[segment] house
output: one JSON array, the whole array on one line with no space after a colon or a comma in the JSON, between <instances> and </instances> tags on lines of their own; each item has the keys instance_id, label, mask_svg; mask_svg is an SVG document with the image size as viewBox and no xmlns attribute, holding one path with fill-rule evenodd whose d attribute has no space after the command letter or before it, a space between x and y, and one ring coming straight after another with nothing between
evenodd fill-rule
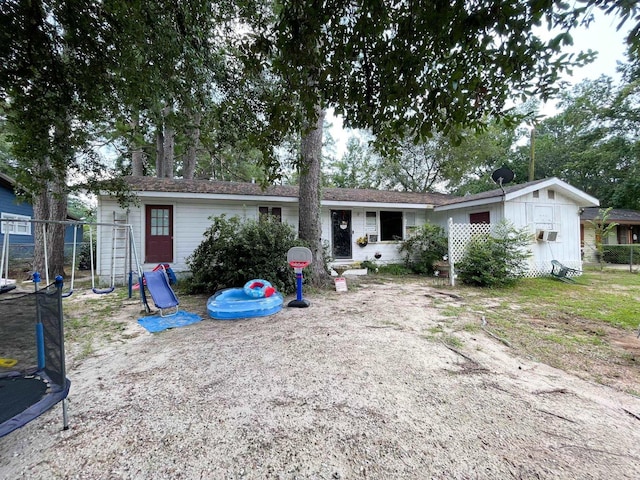
<instances>
[{"instance_id":1,"label":"house","mask_svg":"<svg viewBox=\"0 0 640 480\"><path fill-rule=\"evenodd\" d=\"M30 203L21 201L16 194L15 180L6 174L0 173L0 217L3 221L0 222L0 246L5 240L5 235L9 233L8 243L9 241L10 258L20 257L18 258L31 257L33 254L34 240L34 229L38 224L32 222L33 218L33 208ZM74 227L67 227L65 234L65 245L72 245L74 238ZM77 220L71 216L68 216L68 220Z\"/></svg>"},{"instance_id":2,"label":"house","mask_svg":"<svg viewBox=\"0 0 640 480\"><path fill-rule=\"evenodd\" d=\"M611 229L606 237L602 239L602 243L606 245L625 245L640 244L640 211L625 209L611 209L607 214L608 223L614 223L618 224L612 229ZM586 262L596 262L596 233L592 222L602 218L601 212L605 209L593 207L588 207L583 209L580 217L581 225L581 242L583 250L583 260Z\"/></svg>"},{"instance_id":3,"label":"house","mask_svg":"<svg viewBox=\"0 0 640 480\"><path fill-rule=\"evenodd\" d=\"M467 197L456 197L442 194L327 188L322 190L321 208L322 240L328 243L334 263L349 263L373 259L377 252L384 263L401 262L398 246L418 227L429 221L447 227L449 218L461 223L495 223L506 217L517 226L531 228L534 253L541 269L547 261L546 271L550 271L550 260L555 258L572 265L580 262L579 208L599 205L597 200L555 178L510 187ZM223 214L256 220L262 214L271 214L298 229L298 186L273 186L263 189L258 184L201 180L163 179L151 177L126 177L126 181L140 202L123 211L116 198L103 194L98 197L97 219L98 223L110 223L118 216L131 225L137 252L145 270L161 263L170 263L176 273L188 270L186 259L203 240L203 233L211 223L210 217ZM111 265L112 239L110 229L104 228L98 232L98 270L101 277L107 276ZM362 237L368 238L367 246L361 246L355 241ZM533 241L534 235L540 235L540 241Z\"/></svg>"}]
</instances>

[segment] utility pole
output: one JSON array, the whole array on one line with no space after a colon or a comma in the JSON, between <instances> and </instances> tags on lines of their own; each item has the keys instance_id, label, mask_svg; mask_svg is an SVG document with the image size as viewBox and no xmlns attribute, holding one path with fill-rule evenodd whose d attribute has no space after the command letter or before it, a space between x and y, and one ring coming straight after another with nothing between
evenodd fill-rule
<instances>
[{"instance_id":1,"label":"utility pole","mask_svg":"<svg viewBox=\"0 0 640 480\"><path fill-rule=\"evenodd\" d=\"M535 127L532 127L530 135L530 154L529 177L529 181L534 181L535 179Z\"/></svg>"}]
</instances>

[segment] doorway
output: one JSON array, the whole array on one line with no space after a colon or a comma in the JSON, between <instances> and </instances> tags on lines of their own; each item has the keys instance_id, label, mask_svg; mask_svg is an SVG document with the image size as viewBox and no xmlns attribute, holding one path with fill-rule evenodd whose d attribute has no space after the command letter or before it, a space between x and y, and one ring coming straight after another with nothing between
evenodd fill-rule
<instances>
[{"instance_id":1,"label":"doorway","mask_svg":"<svg viewBox=\"0 0 640 480\"><path fill-rule=\"evenodd\" d=\"M352 214L350 210L331 210L332 236L332 254L335 259L348 259L352 258Z\"/></svg>"}]
</instances>

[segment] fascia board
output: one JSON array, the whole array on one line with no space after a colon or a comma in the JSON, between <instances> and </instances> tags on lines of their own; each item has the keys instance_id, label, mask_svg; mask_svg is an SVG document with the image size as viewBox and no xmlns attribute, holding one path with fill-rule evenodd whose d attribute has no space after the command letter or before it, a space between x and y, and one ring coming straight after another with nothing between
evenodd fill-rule
<instances>
[{"instance_id":1,"label":"fascia board","mask_svg":"<svg viewBox=\"0 0 640 480\"><path fill-rule=\"evenodd\" d=\"M287 197L267 195L262 196L250 195L213 194L201 193L169 192L136 192L137 197L145 198L166 198L173 199L177 198L186 199L216 200L223 201L240 201L245 202L249 201L260 202L298 203L298 197Z\"/></svg>"},{"instance_id":2,"label":"fascia board","mask_svg":"<svg viewBox=\"0 0 640 480\"><path fill-rule=\"evenodd\" d=\"M326 201L325 200L321 201L321 206L348 208L357 207L361 207L379 209L389 208L409 210L430 210L434 209L434 205L430 204L420 204L398 203L372 202L349 202L332 200Z\"/></svg>"},{"instance_id":3,"label":"fascia board","mask_svg":"<svg viewBox=\"0 0 640 480\"><path fill-rule=\"evenodd\" d=\"M502 201L502 195L499 197L495 197L480 199L472 201L466 202L461 202L448 205L436 206L434 210L438 212L441 211L446 211L458 209L467 208L478 206L487 205L495 203L498 203Z\"/></svg>"}]
</instances>

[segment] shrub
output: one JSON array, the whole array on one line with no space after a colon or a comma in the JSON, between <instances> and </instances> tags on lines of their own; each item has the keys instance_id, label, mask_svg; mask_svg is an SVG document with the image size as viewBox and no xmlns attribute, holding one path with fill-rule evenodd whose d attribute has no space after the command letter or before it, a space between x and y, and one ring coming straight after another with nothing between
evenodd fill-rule
<instances>
[{"instance_id":1,"label":"shrub","mask_svg":"<svg viewBox=\"0 0 640 480\"><path fill-rule=\"evenodd\" d=\"M294 271L287 263L287 252L291 247L302 245L302 241L296 240L294 230L290 225L281 223L264 216L259 220L248 220L243 222L237 217L227 218L223 215L210 218L214 222L205 232L203 241L186 260L193 275L189 281L189 291L193 293L211 293L224 288L241 287L248 281L255 278L267 280L281 293L286 294L296 291L296 283Z\"/></svg>"},{"instance_id":2,"label":"shrub","mask_svg":"<svg viewBox=\"0 0 640 480\"><path fill-rule=\"evenodd\" d=\"M402 264L385 264L387 265L382 265L378 267L378 273L383 274L399 276L403 276L408 275L412 273L411 269L408 268Z\"/></svg>"},{"instance_id":3,"label":"shrub","mask_svg":"<svg viewBox=\"0 0 640 480\"><path fill-rule=\"evenodd\" d=\"M510 285L523 275L526 269L525 261L531 254L528 248L531 242L530 235L526 229L518 230L511 224L504 221L497 225L492 236L477 236L471 239L463 259L455 265L457 274L462 283L485 287L494 287Z\"/></svg>"},{"instance_id":4,"label":"shrub","mask_svg":"<svg viewBox=\"0 0 640 480\"><path fill-rule=\"evenodd\" d=\"M403 242L399 250L403 257L405 266L414 272L420 274L431 274L435 271L433 266L436 261L442 260L443 256L447 253L447 240L443 227L427 223L418 228L415 234L411 237Z\"/></svg>"}]
</instances>

